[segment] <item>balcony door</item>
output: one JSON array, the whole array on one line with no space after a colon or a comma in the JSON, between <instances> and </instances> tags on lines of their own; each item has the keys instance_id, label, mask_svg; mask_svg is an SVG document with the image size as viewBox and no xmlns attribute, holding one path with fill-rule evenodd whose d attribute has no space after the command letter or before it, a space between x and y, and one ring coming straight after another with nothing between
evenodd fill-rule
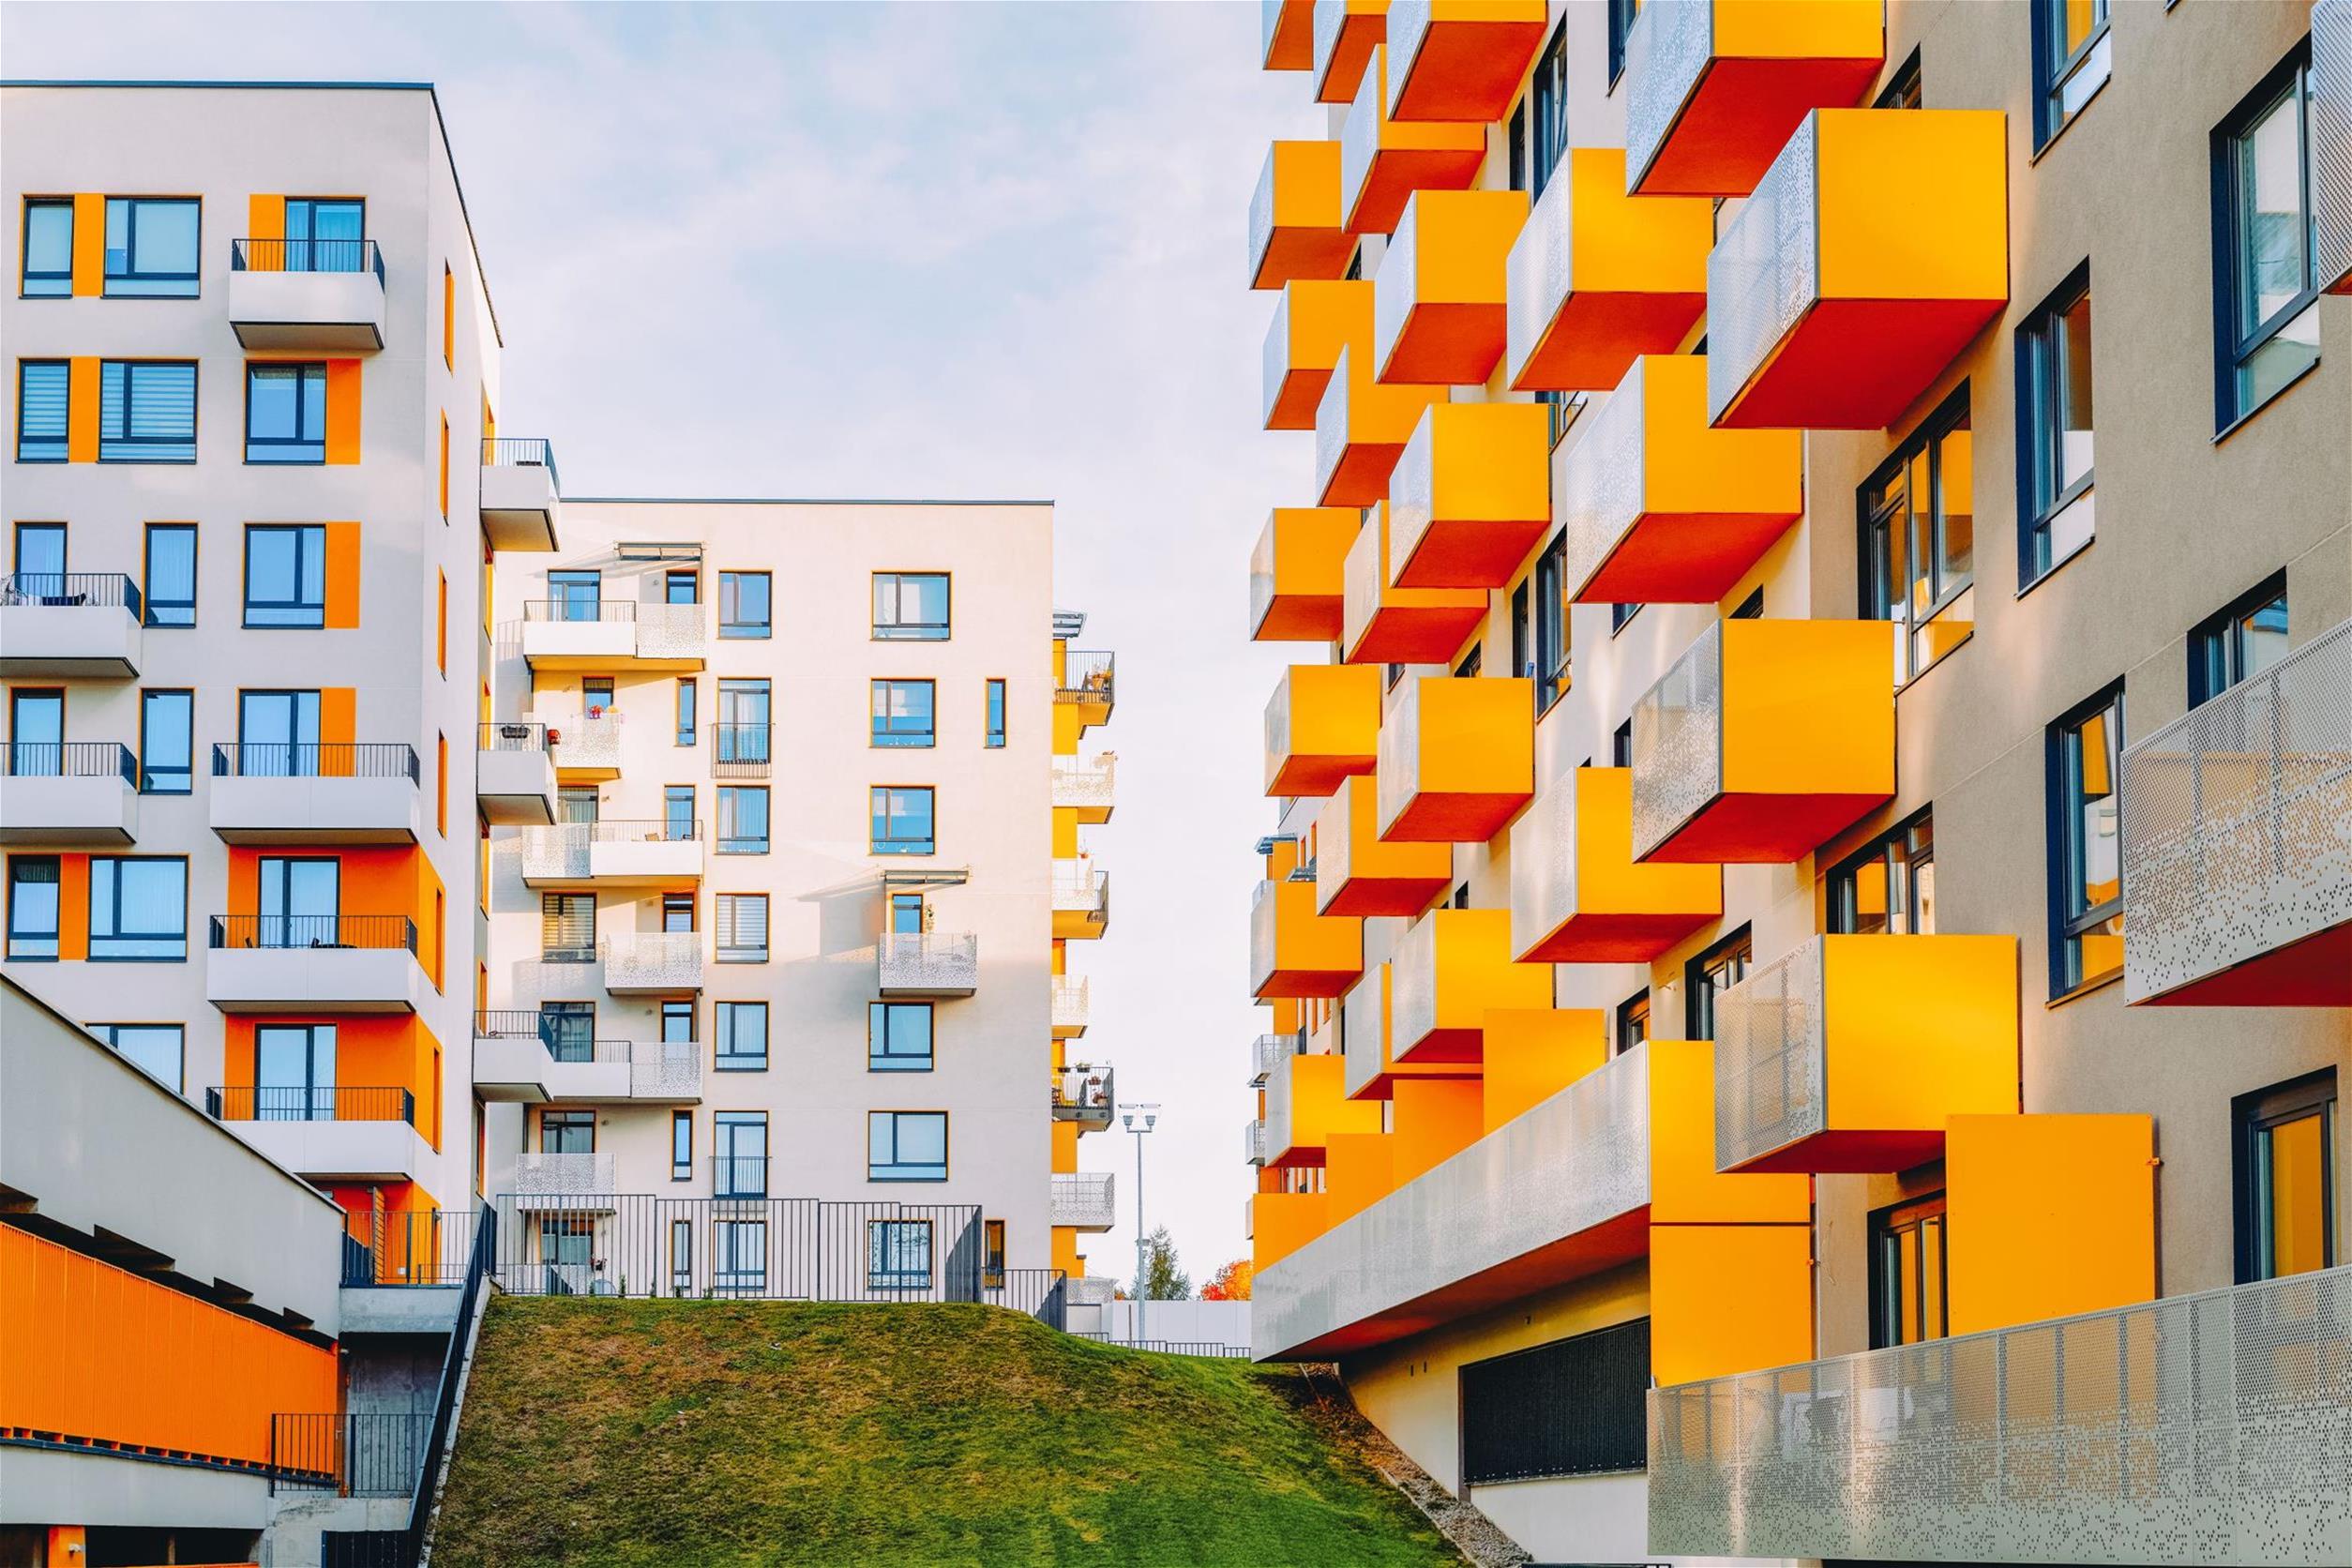
<instances>
[{"instance_id":1,"label":"balcony door","mask_svg":"<svg viewBox=\"0 0 2352 1568\"><path fill-rule=\"evenodd\" d=\"M320 692L314 690L257 690L239 693L238 771L242 776L307 776L320 774Z\"/></svg>"},{"instance_id":2,"label":"balcony door","mask_svg":"<svg viewBox=\"0 0 2352 1568\"><path fill-rule=\"evenodd\" d=\"M767 1118L763 1112L721 1112L715 1120L716 1161L714 1190L716 1197L766 1197Z\"/></svg>"},{"instance_id":3,"label":"balcony door","mask_svg":"<svg viewBox=\"0 0 2352 1568\"><path fill-rule=\"evenodd\" d=\"M264 857L259 860L259 928L256 945L268 948L334 947L343 945L339 921L339 861L333 857Z\"/></svg>"},{"instance_id":4,"label":"balcony door","mask_svg":"<svg viewBox=\"0 0 2352 1568\"><path fill-rule=\"evenodd\" d=\"M591 1002L543 1002L540 1014L540 1034L552 1061L581 1063L593 1060L596 1025L595 1003Z\"/></svg>"},{"instance_id":5,"label":"balcony door","mask_svg":"<svg viewBox=\"0 0 2352 1568\"><path fill-rule=\"evenodd\" d=\"M60 689L18 688L10 693L8 774L17 776L52 776L63 774L63 747L64 692Z\"/></svg>"},{"instance_id":6,"label":"balcony door","mask_svg":"<svg viewBox=\"0 0 2352 1568\"><path fill-rule=\"evenodd\" d=\"M771 686L767 680L726 680L718 684L717 762L764 763L769 761L769 727L771 716Z\"/></svg>"},{"instance_id":7,"label":"balcony door","mask_svg":"<svg viewBox=\"0 0 2352 1568\"><path fill-rule=\"evenodd\" d=\"M595 1153L596 1113L589 1110L545 1110L540 1116L541 1151L552 1154L589 1154Z\"/></svg>"},{"instance_id":8,"label":"balcony door","mask_svg":"<svg viewBox=\"0 0 2352 1568\"><path fill-rule=\"evenodd\" d=\"M358 200L288 198L285 214L286 262L284 270L294 272L356 272L364 269L364 203Z\"/></svg>"},{"instance_id":9,"label":"balcony door","mask_svg":"<svg viewBox=\"0 0 2352 1568\"><path fill-rule=\"evenodd\" d=\"M562 621L595 621L600 618L601 573L594 570L551 570L547 575L550 608L550 618Z\"/></svg>"},{"instance_id":10,"label":"balcony door","mask_svg":"<svg viewBox=\"0 0 2352 1568\"><path fill-rule=\"evenodd\" d=\"M923 894L894 891L889 897L889 931L893 934L921 934L928 927L928 913Z\"/></svg>"},{"instance_id":11,"label":"balcony door","mask_svg":"<svg viewBox=\"0 0 2352 1568\"><path fill-rule=\"evenodd\" d=\"M332 1025L260 1025L255 1028L255 1120L334 1120L335 1110L337 1029Z\"/></svg>"},{"instance_id":12,"label":"balcony door","mask_svg":"<svg viewBox=\"0 0 2352 1568\"><path fill-rule=\"evenodd\" d=\"M12 596L34 604L54 599L62 602L66 588L68 530L66 524L51 522L19 522L15 526L13 573L9 585Z\"/></svg>"}]
</instances>

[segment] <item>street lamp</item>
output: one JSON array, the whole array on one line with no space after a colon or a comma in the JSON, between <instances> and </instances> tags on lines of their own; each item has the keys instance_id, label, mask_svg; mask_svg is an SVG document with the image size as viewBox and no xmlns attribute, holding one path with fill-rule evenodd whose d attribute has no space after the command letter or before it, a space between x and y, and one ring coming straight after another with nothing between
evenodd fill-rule
<instances>
[{"instance_id":1,"label":"street lamp","mask_svg":"<svg viewBox=\"0 0 2352 1568\"><path fill-rule=\"evenodd\" d=\"M1138 1342L1145 1340L1146 1258L1147 1243L1143 1218L1143 1137L1153 1130L1156 1121L1156 1103L1136 1105L1122 1113L1123 1125L1135 1137L1137 1155L1136 1210L1137 1214L1137 1255L1134 1339Z\"/></svg>"}]
</instances>

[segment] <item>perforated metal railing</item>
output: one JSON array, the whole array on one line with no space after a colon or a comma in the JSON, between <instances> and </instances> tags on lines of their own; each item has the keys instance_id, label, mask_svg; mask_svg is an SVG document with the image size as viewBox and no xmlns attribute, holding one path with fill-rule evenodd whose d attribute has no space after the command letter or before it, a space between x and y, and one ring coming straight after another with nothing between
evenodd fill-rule
<instances>
[{"instance_id":1,"label":"perforated metal railing","mask_svg":"<svg viewBox=\"0 0 2352 1568\"><path fill-rule=\"evenodd\" d=\"M1255 282L1271 244L1274 225L1274 215L1275 161L1274 149L1270 148L1258 185L1253 193L1248 211L1248 265L1250 279Z\"/></svg>"},{"instance_id":2,"label":"perforated metal railing","mask_svg":"<svg viewBox=\"0 0 2352 1568\"><path fill-rule=\"evenodd\" d=\"M1526 812L1511 826L1510 900L1514 953L1554 932L1577 912L1576 798L1580 769L1564 769L1536 794Z\"/></svg>"},{"instance_id":3,"label":"perforated metal railing","mask_svg":"<svg viewBox=\"0 0 2352 1568\"><path fill-rule=\"evenodd\" d=\"M2315 0L2311 11L2310 132L2316 274L2321 288L2342 291L2352 287L2352 0Z\"/></svg>"},{"instance_id":4,"label":"perforated metal railing","mask_svg":"<svg viewBox=\"0 0 2352 1568\"><path fill-rule=\"evenodd\" d=\"M1626 122L1625 142L1629 176L1646 172L1694 92L1713 53L1713 0L1648 0L1636 14L1625 44Z\"/></svg>"},{"instance_id":5,"label":"perforated metal railing","mask_svg":"<svg viewBox=\"0 0 2352 1568\"><path fill-rule=\"evenodd\" d=\"M1749 381L1760 370L1817 294L1817 114L1806 115L1709 255L1708 266L1709 345L1707 376L1711 422L1719 418Z\"/></svg>"},{"instance_id":6,"label":"perforated metal railing","mask_svg":"<svg viewBox=\"0 0 2352 1568\"><path fill-rule=\"evenodd\" d=\"M1261 423L1272 419L1290 366L1289 294L1287 288L1276 295L1274 311L1261 346ZM1253 559L1252 590L1253 611L1250 625L1253 629L1263 620L1263 606L1260 601L1260 563ZM1271 603L1272 590L1271 554L1264 563L1263 602Z\"/></svg>"},{"instance_id":7,"label":"perforated metal railing","mask_svg":"<svg viewBox=\"0 0 2352 1568\"><path fill-rule=\"evenodd\" d=\"M2341 1564L2352 1560L2352 1266L2133 1306L1652 1391L1649 1425L1649 1545L1659 1555L2087 1563Z\"/></svg>"},{"instance_id":8,"label":"perforated metal railing","mask_svg":"<svg viewBox=\"0 0 2352 1568\"><path fill-rule=\"evenodd\" d=\"M1618 396L1611 397L1588 420L1585 430L1556 468L1562 522L1563 580L1571 589L1581 590L1608 560L1644 507L1646 489L1644 371L1638 359Z\"/></svg>"},{"instance_id":9,"label":"perforated metal railing","mask_svg":"<svg viewBox=\"0 0 2352 1568\"><path fill-rule=\"evenodd\" d=\"M1389 1019L1385 1017L1387 1000L1380 966L1369 966L1343 1001L1339 1028L1343 1063L1344 1093L1352 1097L1371 1084L1386 1067Z\"/></svg>"},{"instance_id":10,"label":"perforated metal railing","mask_svg":"<svg viewBox=\"0 0 2352 1568\"><path fill-rule=\"evenodd\" d=\"M1398 940L1391 957L1389 1010L1392 1050L1423 1038L1436 1027L1438 1009L1436 928L1439 911L1431 911L1412 922Z\"/></svg>"},{"instance_id":11,"label":"perforated metal railing","mask_svg":"<svg viewBox=\"0 0 2352 1568\"><path fill-rule=\"evenodd\" d=\"M1052 1175L1049 1224L1091 1228L1114 1224L1114 1175L1109 1172L1057 1172Z\"/></svg>"},{"instance_id":12,"label":"perforated metal railing","mask_svg":"<svg viewBox=\"0 0 2352 1568\"><path fill-rule=\"evenodd\" d=\"M2221 972L2352 918L2352 621L2322 634L2271 669L2225 691L2128 748L2120 763L2126 997L2139 1002Z\"/></svg>"},{"instance_id":13,"label":"perforated metal railing","mask_svg":"<svg viewBox=\"0 0 2352 1568\"><path fill-rule=\"evenodd\" d=\"M1377 736L1375 794L1379 822L1391 822L1411 803L1419 792L1422 756L1420 714L1422 690L1427 677L1407 674L1392 693Z\"/></svg>"},{"instance_id":14,"label":"perforated metal railing","mask_svg":"<svg viewBox=\"0 0 2352 1568\"><path fill-rule=\"evenodd\" d=\"M1651 688L1636 701L1632 716L1631 835L1635 858L1642 858L1680 829L1722 792L1723 624L1715 621Z\"/></svg>"},{"instance_id":15,"label":"perforated metal railing","mask_svg":"<svg viewBox=\"0 0 2352 1568\"><path fill-rule=\"evenodd\" d=\"M1351 359L1362 352L1358 344L1342 348L1335 359L1335 367L1324 395L1318 406L1315 427L1315 494L1320 498L1346 453L1349 436L1349 385Z\"/></svg>"},{"instance_id":16,"label":"perforated metal railing","mask_svg":"<svg viewBox=\"0 0 2352 1568\"><path fill-rule=\"evenodd\" d=\"M1726 1170L1823 1130L1826 1122L1824 998L1824 942L1817 935L1787 954L1757 968L1715 998L1715 1156L1718 1168Z\"/></svg>"}]
</instances>

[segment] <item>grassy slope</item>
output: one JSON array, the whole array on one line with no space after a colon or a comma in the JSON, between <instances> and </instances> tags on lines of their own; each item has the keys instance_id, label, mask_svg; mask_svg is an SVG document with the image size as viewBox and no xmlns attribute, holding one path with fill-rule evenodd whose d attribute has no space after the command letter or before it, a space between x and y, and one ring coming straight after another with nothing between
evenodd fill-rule
<instances>
[{"instance_id":1,"label":"grassy slope","mask_svg":"<svg viewBox=\"0 0 2352 1568\"><path fill-rule=\"evenodd\" d=\"M1317 1435L1298 1408L1306 1395L1291 1371L1121 1350L1063 1336L1016 1314L980 1305L878 1306L499 1298L490 1305L466 1405L434 1556L436 1568L527 1568L547 1564L884 1564L1017 1563L1428 1565L1460 1560L1396 1492Z\"/></svg>"}]
</instances>

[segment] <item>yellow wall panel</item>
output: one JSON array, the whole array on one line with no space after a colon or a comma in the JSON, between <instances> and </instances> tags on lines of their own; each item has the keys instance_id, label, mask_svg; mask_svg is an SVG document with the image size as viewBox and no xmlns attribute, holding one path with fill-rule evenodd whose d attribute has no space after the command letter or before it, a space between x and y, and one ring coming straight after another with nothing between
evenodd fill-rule
<instances>
[{"instance_id":1,"label":"yellow wall panel","mask_svg":"<svg viewBox=\"0 0 2352 1568\"><path fill-rule=\"evenodd\" d=\"M1608 1057L1608 1016L1600 1009L1499 1008L1488 1010L1485 1017L1482 1090L1483 1132L1492 1132L1604 1063Z\"/></svg>"},{"instance_id":2,"label":"yellow wall panel","mask_svg":"<svg viewBox=\"0 0 2352 1568\"><path fill-rule=\"evenodd\" d=\"M1706 1041L1652 1040L1648 1043L1651 1099L1651 1217L1653 1224L1810 1223L1811 1180L1806 1174L1718 1174L1715 1156L1713 1043Z\"/></svg>"},{"instance_id":3,"label":"yellow wall panel","mask_svg":"<svg viewBox=\"0 0 2352 1568\"><path fill-rule=\"evenodd\" d=\"M1654 1226L1651 1232L1650 1279L1652 1374L1663 1386L1804 1362L1813 1358L1811 1231L1808 1225Z\"/></svg>"},{"instance_id":4,"label":"yellow wall panel","mask_svg":"<svg viewBox=\"0 0 2352 1568\"><path fill-rule=\"evenodd\" d=\"M1950 1224L1947 1258L1951 1331L1961 1334L2149 1301L2156 1296L2154 1131L2152 1118L2142 1114L1956 1115L1947 1126L1946 1187Z\"/></svg>"}]
</instances>

